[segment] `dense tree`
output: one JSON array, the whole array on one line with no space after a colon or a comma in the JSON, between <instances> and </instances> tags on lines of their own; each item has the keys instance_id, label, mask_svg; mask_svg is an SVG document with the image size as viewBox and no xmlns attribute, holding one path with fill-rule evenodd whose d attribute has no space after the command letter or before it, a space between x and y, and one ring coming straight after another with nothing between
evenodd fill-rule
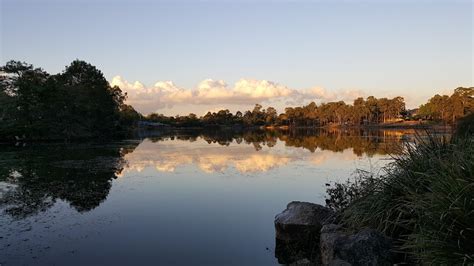
<instances>
[{"instance_id":1,"label":"dense tree","mask_svg":"<svg viewBox=\"0 0 474 266\"><path fill-rule=\"evenodd\" d=\"M354 100L350 105L342 101L322 103L318 106L314 101L305 106L287 107L280 115L274 107L265 108L260 104L255 104L253 109L233 114L227 109L207 113L200 118L195 114L171 116L154 113L143 116L131 106L124 103L126 96L119 87L111 87L99 69L83 61L75 60L61 74L51 75L40 68L36 68L24 62L10 61L0 68L0 138L11 138L66 139L117 135L131 128L139 119L179 127L200 127L204 126L229 127L249 127L272 126L305 127L336 126L355 126L397 122L406 116L405 103L403 97L387 98L377 98L371 95L365 99L360 97ZM451 96L443 95L436 95L419 108L417 115L420 119L440 121L447 123L454 123L459 119L474 112L474 88L458 87Z\"/></svg>"},{"instance_id":2,"label":"dense tree","mask_svg":"<svg viewBox=\"0 0 474 266\"><path fill-rule=\"evenodd\" d=\"M267 125L271 125L275 124L277 117L277 111L276 109L272 107L268 107L266 110L265 117L265 124Z\"/></svg>"},{"instance_id":3,"label":"dense tree","mask_svg":"<svg viewBox=\"0 0 474 266\"><path fill-rule=\"evenodd\" d=\"M35 68L31 65L23 62L11 61L4 66L0 68L1 73L0 78L0 91L2 92L0 101L5 102L6 106L2 108L2 117L6 126L2 126L2 130L8 130L8 132L15 133L29 134L35 130L41 130L41 128L35 128L41 124L38 123L44 116L49 103L42 100L48 95L47 86L49 75L40 68Z\"/></svg>"},{"instance_id":4,"label":"dense tree","mask_svg":"<svg viewBox=\"0 0 474 266\"><path fill-rule=\"evenodd\" d=\"M353 118L356 125L359 125L364 123L368 120L370 112L368 105L366 103L362 97L358 97L360 98L355 99L353 105Z\"/></svg>"},{"instance_id":5,"label":"dense tree","mask_svg":"<svg viewBox=\"0 0 474 266\"><path fill-rule=\"evenodd\" d=\"M15 136L19 138L54 139L66 139L117 135L126 128L120 123L126 120L129 126L131 115L137 117L133 109L124 105L124 101L126 97L118 87L111 87L101 72L93 66L83 61L75 60L67 67L63 73L51 75L39 68L35 68L29 64L10 60L5 66L0 67L0 101L2 105L0 109L0 137L7 138ZM127 117L121 116L122 111L128 112Z\"/></svg>"},{"instance_id":6,"label":"dense tree","mask_svg":"<svg viewBox=\"0 0 474 266\"><path fill-rule=\"evenodd\" d=\"M279 115L276 124L292 126L315 126L338 125L351 125L356 126L361 124L390 122L398 119L405 110L405 105L402 97L396 97L392 99L383 98L379 99L369 96L366 101L362 98L356 98L353 105L347 104L343 101L322 103L319 107L313 102L305 106L299 107L286 107L284 113Z\"/></svg>"},{"instance_id":7,"label":"dense tree","mask_svg":"<svg viewBox=\"0 0 474 266\"><path fill-rule=\"evenodd\" d=\"M442 121L446 123L455 123L459 119L469 114L474 113L474 87L466 88L460 87L454 90L451 96L444 95L442 96L437 94L430 99L427 103L420 106L417 116L420 118L425 119L438 121Z\"/></svg>"},{"instance_id":8,"label":"dense tree","mask_svg":"<svg viewBox=\"0 0 474 266\"><path fill-rule=\"evenodd\" d=\"M130 105L124 104L123 103L120 107L120 124L128 127L133 126L136 121L138 121L144 117Z\"/></svg>"},{"instance_id":9,"label":"dense tree","mask_svg":"<svg viewBox=\"0 0 474 266\"><path fill-rule=\"evenodd\" d=\"M404 97L384 98L378 98L370 96L365 99L361 97L354 100L352 104L347 104L343 101L322 103L318 106L314 101L305 106L287 107L284 112L279 114L273 106L265 108L257 103L252 110L248 110L243 113L239 111L234 115L227 109L216 112L209 112L198 120L194 125L207 126L239 126L243 127L268 126L309 127L334 126L355 126L376 125L401 121L411 117L405 106ZM418 114L421 118L431 120L444 120L448 122L456 121L466 115L473 112L474 108L472 88L457 88L451 97L437 95L430 99L429 103L421 106ZM187 123L180 123L177 118L153 114L145 118L151 121L159 121L174 126L185 126Z\"/></svg>"}]
</instances>

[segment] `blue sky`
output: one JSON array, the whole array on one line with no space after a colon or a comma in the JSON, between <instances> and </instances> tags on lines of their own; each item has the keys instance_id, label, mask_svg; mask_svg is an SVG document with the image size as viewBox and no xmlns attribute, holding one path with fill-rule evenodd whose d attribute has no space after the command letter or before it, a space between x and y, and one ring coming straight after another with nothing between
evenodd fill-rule
<instances>
[{"instance_id":1,"label":"blue sky","mask_svg":"<svg viewBox=\"0 0 474 266\"><path fill-rule=\"evenodd\" d=\"M448 93L458 86L473 86L473 1L245 1L161 1L20 1L1 0L1 64L11 59L26 61L53 73L61 72L75 58L86 60L101 69L109 81L122 86L129 94L131 103L144 112L157 111L169 114L194 112L199 113L228 106L232 110L249 108L257 102L275 105L280 108L287 104L299 104L311 101L346 100L355 95L384 97L405 96L409 107L415 107L435 93Z\"/></svg>"}]
</instances>

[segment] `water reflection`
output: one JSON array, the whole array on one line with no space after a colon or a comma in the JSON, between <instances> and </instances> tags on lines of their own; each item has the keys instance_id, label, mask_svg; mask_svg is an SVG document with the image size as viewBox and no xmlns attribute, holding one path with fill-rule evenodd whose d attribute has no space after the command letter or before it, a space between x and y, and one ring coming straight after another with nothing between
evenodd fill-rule
<instances>
[{"instance_id":1,"label":"water reflection","mask_svg":"<svg viewBox=\"0 0 474 266\"><path fill-rule=\"evenodd\" d=\"M3 147L4 151L0 155L0 207L6 213L18 219L44 211L54 205L57 200L67 201L77 212L83 212L91 210L97 207L106 199L110 189L112 180L116 178L124 168L127 162L122 157L133 150L139 143L131 142L125 145L36 145L31 148L9 148Z\"/></svg>"},{"instance_id":2,"label":"water reflection","mask_svg":"<svg viewBox=\"0 0 474 266\"><path fill-rule=\"evenodd\" d=\"M358 157L365 155L370 157L376 154L382 155L399 153L403 147L403 142L407 140L412 132L397 132L350 130L345 131L335 130L331 131L323 130L293 132L271 131L236 132L232 131L203 131L199 132L187 131L170 132L166 134L146 138L140 146L132 153L124 157L129 163L125 171L142 171L148 167L152 167L161 172L171 172L186 165L195 165L202 171L206 173L222 172L233 169L242 174L256 172L268 171L295 161L302 162L309 162L318 165L330 159L345 160L353 160ZM285 149L285 147L303 148L301 149ZM193 149L187 149L192 144Z\"/></svg>"},{"instance_id":3,"label":"water reflection","mask_svg":"<svg viewBox=\"0 0 474 266\"><path fill-rule=\"evenodd\" d=\"M340 178L345 179L367 158L382 159L401 150L405 141L411 141L413 132L341 130L305 130L296 132L268 131L239 132L233 131L181 131L159 132L131 141L124 141L108 144L37 144L24 147L0 147L0 257L0 264L69 265L81 265L96 264L102 259L116 265L133 264L228 265L231 259L238 265L273 265L278 262L274 257L274 243L273 218L289 201L296 200L324 203L324 183Z\"/></svg>"},{"instance_id":4,"label":"water reflection","mask_svg":"<svg viewBox=\"0 0 474 266\"><path fill-rule=\"evenodd\" d=\"M184 131L166 132L146 138L142 141L132 141L118 144L100 145L35 145L31 148L9 148L0 153L0 205L5 213L17 218L21 218L49 208L59 199L67 202L79 212L88 211L98 206L106 199L110 189L112 180L134 170L140 172L147 168L151 167L160 172L172 172L185 165L195 165L204 173L224 172L233 169L242 174L268 171L295 162L307 162L318 165L330 159L340 160L354 160L357 156L380 154L396 154L402 149L404 140L411 137L413 132L408 131L316 130L297 131L299 132L267 131L238 132L234 131ZM303 148L289 150L283 147ZM194 149L188 149L191 142Z\"/></svg>"},{"instance_id":5,"label":"water reflection","mask_svg":"<svg viewBox=\"0 0 474 266\"><path fill-rule=\"evenodd\" d=\"M296 131L298 132L268 131L238 132L234 131L173 131L151 136L143 140L109 145L36 145L31 148L9 148L0 153L0 177L1 185L0 204L6 213L18 218L36 213L51 206L59 199L66 201L79 212L91 210L105 200L111 187L111 181L117 177L123 176L125 172L140 171L148 167L152 167L161 172L172 172L183 165L195 165L205 173L224 172L232 168L241 173L247 173L267 171L297 161L305 161L317 165L331 158L339 160L353 160L356 156L380 154L396 154L402 149L404 141L412 137L413 132L409 131L317 130ZM283 149L281 145L309 150L310 155L297 149L293 150ZM193 149L187 148L193 142ZM353 152L343 152L349 149Z\"/></svg>"},{"instance_id":6,"label":"water reflection","mask_svg":"<svg viewBox=\"0 0 474 266\"><path fill-rule=\"evenodd\" d=\"M192 142L202 139L208 143L216 143L224 146L228 146L232 143L241 144L251 144L257 151L262 149L263 146L272 147L279 141L290 147L300 147L315 152L317 149L338 152L351 148L357 156L361 156L365 154L369 155L380 154L392 154L400 152L401 145L402 141L413 140L414 130L377 130L355 129L339 130L341 129L303 129L305 130L287 131L182 131L173 131L162 134L158 136L147 136L151 141L156 142L168 140L186 140Z\"/></svg>"},{"instance_id":7,"label":"water reflection","mask_svg":"<svg viewBox=\"0 0 474 266\"><path fill-rule=\"evenodd\" d=\"M226 144L225 148L215 145L211 145L201 139L194 140L193 149L187 149L189 143L181 141L176 141L169 140L158 143L145 139L135 152L125 156L125 159L129 162L125 172L136 171L140 172L149 167L155 168L157 171L166 172L172 172L186 165L194 165L204 173L223 172L232 169L234 169L241 173L246 173L267 171L278 166L284 165L293 160L289 155L273 150L266 149L258 151L247 145L232 145Z\"/></svg>"},{"instance_id":8,"label":"water reflection","mask_svg":"<svg viewBox=\"0 0 474 266\"><path fill-rule=\"evenodd\" d=\"M358 156L366 155L371 156L377 154L381 155L392 154L398 154L402 151L404 141L413 140L414 130L395 131L379 130L365 130L361 129L341 130L334 129L332 130L324 130L320 129L315 132L310 130L293 132L289 134L279 134L279 140L285 142L287 146L304 148L314 152L318 149L323 150L327 150L335 152L341 152L347 149L352 149L353 153Z\"/></svg>"}]
</instances>

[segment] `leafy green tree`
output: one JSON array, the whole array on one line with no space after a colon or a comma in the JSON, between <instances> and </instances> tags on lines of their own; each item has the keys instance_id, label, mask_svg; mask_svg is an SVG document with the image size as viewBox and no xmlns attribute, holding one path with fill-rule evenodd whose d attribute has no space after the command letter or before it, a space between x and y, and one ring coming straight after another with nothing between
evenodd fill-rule
<instances>
[{"instance_id":1,"label":"leafy green tree","mask_svg":"<svg viewBox=\"0 0 474 266\"><path fill-rule=\"evenodd\" d=\"M369 121L373 123L378 123L379 119L379 111L380 113L378 101L374 96L369 96L366 100L366 107L368 108L369 112Z\"/></svg>"},{"instance_id":2,"label":"leafy green tree","mask_svg":"<svg viewBox=\"0 0 474 266\"><path fill-rule=\"evenodd\" d=\"M367 120L369 116L370 111L366 104L365 100L361 97L355 99L353 104L354 108L353 110L354 112L354 124L359 125Z\"/></svg>"},{"instance_id":3,"label":"leafy green tree","mask_svg":"<svg viewBox=\"0 0 474 266\"><path fill-rule=\"evenodd\" d=\"M272 125L276 122L277 116L277 111L276 109L272 107L268 107L266 110L265 124L268 125Z\"/></svg>"},{"instance_id":4,"label":"leafy green tree","mask_svg":"<svg viewBox=\"0 0 474 266\"><path fill-rule=\"evenodd\" d=\"M421 105L418 112L418 116L425 119L438 121L442 121L446 123L454 123L461 118L474 112L474 87L468 88L458 87L460 88L456 88L451 96L444 95L442 96L438 94L434 96L425 104Z\"/></svg>"},{"instance_id":5,"label":"leafy green tree","mask_svg":"<svg viewBox=\"0 0 474 266\"><path fill-rule=\"evenodd\" d=\"M66 129L66 135L72 135L78 131L83 133L80 135L112 135L119 127L119 111L126 97L118 87L111 87L99 69L83 61L75 60L66 69L60 76L59 79L62 88L69 99L67 106L69 119L73 120L72 127Z\"/></svg>"},{"instance_id":6,"label":"leafy green tree","mask_svg":"<svg viewBox=\"0 0 474 266\"><path fill-rule=\"evenodd\" d=\"M48 89L47 83L49 75L40 68L35 68L31 65L23 62L15 61L8 61L5 66L0 67L1 74L0 77L0 88L3 100L10 106L14 103L16 108L12 109L8 115L4 115L4 117L9 117L11 123L6 123L11 127L16 127L17 133L29 135L36 131L42 131L38 127L42 123L38 123L44 116L45 106L48 106L48 101L44 101Z\"/></svg>"},{"instance_id":7,"label":"leafy green tree","mask_svg":"<svg viewBox=\"0 0 474 266\"><path fill-rule=\"evenodd\" d=\"M34 68L31 64L15 61L10 61L4 66L0 67L0 102L5 104L0 109L0 117L4 123L0 127L0 137L9 137L18 136L27 138L46 139L65 139L106 136L114 136L123 130L121 112L127 112L137 118L137 112L123 104L127 94L123 94L119 87L111 87L101 72L95 67L83 61L75 60L61 74L51 75L39 68Z\"/></svg>"}]
</instances>

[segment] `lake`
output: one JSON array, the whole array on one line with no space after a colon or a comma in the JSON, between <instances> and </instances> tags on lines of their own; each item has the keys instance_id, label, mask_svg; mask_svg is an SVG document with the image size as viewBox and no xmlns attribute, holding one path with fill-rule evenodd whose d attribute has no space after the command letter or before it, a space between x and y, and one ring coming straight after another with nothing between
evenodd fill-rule
<instances>
[{"instance_id":1,"label":"lake","mask_svg":"<svg viewBox=\"0 0 474 266\"><path fill-rule=\"evenodd\" d=\"M324 204L326 184L350 179L356 169L376 171L390 162L391 154L397 154L403 147L404 142L413 141L414 131L306 130L295 132L259 131L255 132L213 131L188 131L160 132L154 134L142 133L135 139L111 142L70 144L27 144L19 143L15 146L0 145L0 265L99 265L104 263L118 265L156 264L169 265L276 265L275 250L274 216L283 210L290 201L298 200Z\"/></svg>"}]
</instances>

